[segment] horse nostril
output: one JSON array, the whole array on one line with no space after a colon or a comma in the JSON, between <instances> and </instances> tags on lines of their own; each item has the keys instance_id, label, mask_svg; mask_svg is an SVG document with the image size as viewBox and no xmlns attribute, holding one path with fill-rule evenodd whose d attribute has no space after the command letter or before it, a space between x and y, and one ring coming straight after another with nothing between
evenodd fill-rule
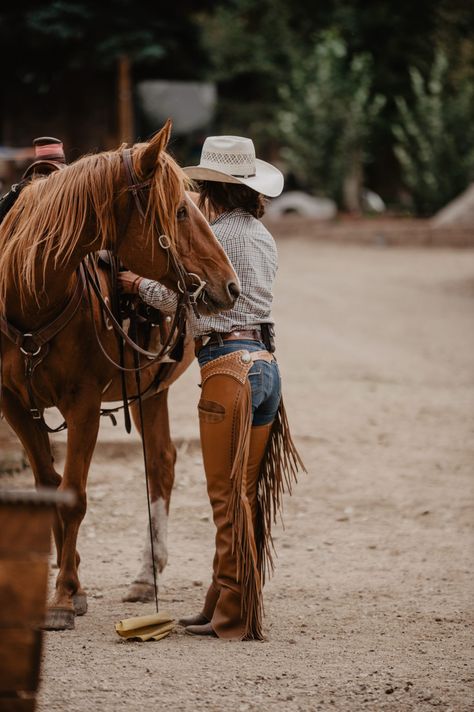
<instances>
[{"instance_id":1,"label":"horse nostril","mask_svg":"<svg viewBox=\"0 0 474 712\"><path fill-rule=\"evenodd\" d=\"M227 288L229 293L234 300L238 298L240 294L240 290L239 286L235 283L234 282L230 282L227 284Z\"/></svg>"}]
</instances>

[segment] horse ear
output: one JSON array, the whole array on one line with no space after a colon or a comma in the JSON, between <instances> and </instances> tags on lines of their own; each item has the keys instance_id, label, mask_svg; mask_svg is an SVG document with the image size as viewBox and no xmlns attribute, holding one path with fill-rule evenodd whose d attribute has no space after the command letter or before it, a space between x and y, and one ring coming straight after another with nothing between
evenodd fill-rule
<instances>
[{"instance_id":1,"label":"horse ear","mask_svg":"<svg viewBox=\"0 0 474 712\"><path fill-rule=\"evenodd\" d=\"M156 169L159 155L164 151L165 151L171 135L172 123L171 119L168 119L160 131L154 135L141 155L139 159L139 164L141 176L145 178L153 174Z\"/></svg>"}]
</instances>

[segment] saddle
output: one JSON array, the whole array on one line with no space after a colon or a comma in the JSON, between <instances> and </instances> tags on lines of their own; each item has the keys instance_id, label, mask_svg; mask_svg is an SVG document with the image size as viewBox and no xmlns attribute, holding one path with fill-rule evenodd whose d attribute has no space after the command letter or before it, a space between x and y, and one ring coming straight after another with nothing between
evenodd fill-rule
<instances>
[{"instance_id":1,"label":"saddle","mask_svg":"<svg viewBox=\"0 0 474 712\"><path fill-rule=\"evenodd\" d=\"M0 225L8 213L15 203L22 189L27 185L28 181L23 181L23 180L18 183L13 185L10 191L3 196L0 197Z\"/></svg>"},{"instance_id":2,"label":"saddle","mask_svg":"<svg viewBox=\"0 0 474 712\"><path fill-rule=\"evenodd\" d=\"M35 160L25 170L20 181L12 186L11 190L6 194L0 198L0 224L6 216L15 203L24 187L28 185L35 176L47 176L65 167L66 163L62 141L53 137L40 137L33 140L33 144L35 152Z\"/></svg>"},{"instance_id":3,"label":"saddle","mask_svg":"<svg viewBox=\"0 0 474 712\"><path fill-rule=\"evenodd\" d=\"M131 427L129 404L137 400L147 398L157 393L163 381L170 377L173 371L182 359L184 353L185 327L167 356L163 357L154 378L145 390L141 390L139 374L142 369L147 367L147 363L140 365L138 351L145 356L150 348L159 351L169 342L171 334L171 318L158 309L142 303L135 295L121 294L117 288L117 272L121 269L126 269L112 253L106 250L101 250L88 258L88 296L91 297L90 285L98 298L103 320L107 328L114 329L117 337L119 350L119 363L115 364L101 347L103 354L120 369L122 394L122 406L115 408L101 409L101 415L108 415L116 425L114 414L123 409L125 429L130 433ZM138 395L130 398L127 391L125 360L125 347L127 343L133 346L134 365ZM110 289L110 299L97 292L95 285L100 285L99 271L107 272ZM96 336L100 347L100 341L96 331Z\"/></svg>"},{"instance_id":4,"label":"saddle","mask_svg":"<svg viewBox=\"0 0 474 712\"><path fill-rule=\"evenodd\" d=\"M140 341L143 349L147 350L156 346L151 343L153 329L159 329L159 342L164 345L169 335L171 317L167 316L159 309L138 300L135 295L123 294L112 288L116 281L116 271L127 270L126 266L120 262L116 263L109 251L102 250L93 255L93 260L95 260L98 268L110 274L110 280L112 285L111 296L111 309L121 326L128 323L127 332L130 332L130 320L135 319L137 328L140 334ZM183 344L181 340L170 353L170 361L177 362L182 361L183 351Z\"/></svg>"},{"instance_id":5,"label":"saddle","mask_svg":"<svg viewBox=\"0 0 474 712\"><path fill-rule=\"evenodd\" d=\"M170 342L177 325L159 310L139 302L135 297L118 293L116 277L118 269L123 268L110 252L103 251L89 256L79 268L77 285L73 295L61 314L49 324L33 333L23 333L0 314L0 330L8 339L19 347L25 358L25 370L30 401L30 411L33 418L41 422L48 432L56 432L65 428L65 423L52 430L45 422L42 412L36 405L30 381L34 371L49 351L49 343L67 324L76 312L85 293L90 303L93 291L98 299L101 312L106 328L114 329L118 340L120 359L116 364L102 348L97 331L96 336L103 353L121 371L123 407L100 410L102 415L108 415L116 425L114 413L123 408L126 430L130 433L131 425L128 405L136 399L153 395L182 359L184 351L185 323L178 329L178 334L170 349L161 357L161 365L149 387L142 393L137 380L137 397L129 399L126 386L125 371L130 370L125 368L125 344L131 346L134 352L134 370L139 371L152 363L154 354L148 352L153 335L158 336L158 345L164 349ZM50 174L66 167L65 157L61 141L51 137L42 137L34 140L35 160L25 171L20 182L14 185L8 193L0 199L0 224L12 208L24 187L35 177L47 178ZM109 296L104 296L101 289L99 273L100 269L108 272ZM140 366L137 356L138 352L152 361Z\"/></svg>"}]
</instances>

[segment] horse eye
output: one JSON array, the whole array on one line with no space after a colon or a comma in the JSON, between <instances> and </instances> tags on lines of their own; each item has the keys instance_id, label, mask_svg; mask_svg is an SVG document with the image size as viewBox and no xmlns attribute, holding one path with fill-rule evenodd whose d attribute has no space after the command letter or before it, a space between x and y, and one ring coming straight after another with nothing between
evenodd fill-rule
<instances>
[{"instance_id":1,"label":"horse eye","mask_svg":"<svg viewBox=\"0 0 474 712\"><path fill-rule=\"evenodd\" d=\"M187 216L187 208L184 206L183 206L179 208L177 212L177 216L178 220L182 220L186 218Z\"/></svg>"}]
</instances>

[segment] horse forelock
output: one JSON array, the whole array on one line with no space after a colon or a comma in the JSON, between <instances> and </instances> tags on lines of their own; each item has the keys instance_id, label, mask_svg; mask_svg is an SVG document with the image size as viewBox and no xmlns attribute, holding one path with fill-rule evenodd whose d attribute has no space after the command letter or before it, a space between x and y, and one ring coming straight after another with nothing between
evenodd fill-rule
<instances>
[{"instance_id":1,"label":"horse forelock","mask_svg":"<svg viewBox=\"0 0 474 712\"><path fill-rule=\"evenodd\" d=\"M178 234L177 217L177 209L183 198L184 192L190 185L188 177L171 156L167 152L160 154L159 163L151 182L146 218L147 226L147 231L154 244L162 233L168 236L174 248L178 248L177 241Z\"/></svg>"}]
</instances>

